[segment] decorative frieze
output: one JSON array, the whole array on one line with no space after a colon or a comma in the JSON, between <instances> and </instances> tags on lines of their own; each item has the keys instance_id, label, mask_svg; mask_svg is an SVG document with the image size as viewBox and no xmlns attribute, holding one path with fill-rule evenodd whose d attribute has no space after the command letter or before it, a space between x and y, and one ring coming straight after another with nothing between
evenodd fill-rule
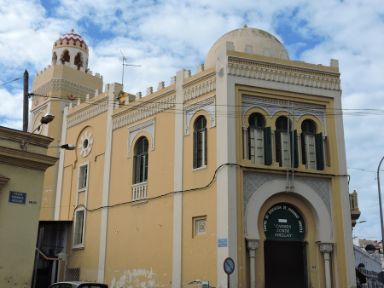
<instances>
[{"instance_id":1,"label":"decorative frieze","mask_svg":"<svg viewBox=\"0 0 384 288\"><path fill-rule=\"evenodd\" d=\"M215 97L211 97L209 98L185 108L185 112L184 116L185 122L184 128L185 127L184 133L187 135L189 134L189 129L191 122L190 124L191 119L196 112L200 110L204 110L210 114L210 126L211 128L216 126L216 101Z\"/></svg>"},{"instance_id":2,"label":"decorative frieze","mask_svg":"<svg viewBox=\"0 0 384 288\"><path fill-rule=\"evenodd\" d=\"M216 81L215 76L214 76L205 80L192 85L186 87L184 91L184 101L188 101L213 91L216 89Z\"/></svg>"},{"instance_id":3,"label":"decorative frieze","mask_svg":"<svg viewBox=\"0 0 384 288\"><path fill-rule=\"evenodd\" d=\"M315 88L330 90L340 90L340 81L338 73L325 72L302 68L298 68L279 64L268 64L250 60L242 60L230 58L228 65L228 73L229 75L269 81Z\"/></svg>"},{"instance_id":4,"label":"decorative frieze","mask_svg":"<svg viewBox=\"0 0 384 288\"><path fill-rule=\"evenodd\" d=\"M152 116L158 113L162 112L171 108L175 106L175 94L159 99L153 99L149 101L145 102L141 105L136 106L132 109L124 111L120 114L115 116L113 120L113 129L117 129L131 124Z\"/></svg>"},{"instance_id":5,"label":"decorative frieze","mask_svg":"<svg viewBox=\"0 0 384 288\"><path fill-rule=\"evenodd\" d=\"M78 84L74 82L69 81L65 79L54 78L47 82L42 85L33 91L34 93L42 95L48 95L48 92L57 91L68 91L68 95L66 95L69 99L75 95L81 96L84 97L88 94L93 95L95 90Z\"/></svg>"},{"instance_id":6,"label":"decorative frieze","mask_svg":"<svg viewBox=\"0 0 384 288\"><path fill-rule=\"evenodd\" d=\"M67 127L69 128L96 116L107 111L108 107L108 98L104 98L92 103L84 108L69 115L67 119Z\"/></svg>"}]
</instances>

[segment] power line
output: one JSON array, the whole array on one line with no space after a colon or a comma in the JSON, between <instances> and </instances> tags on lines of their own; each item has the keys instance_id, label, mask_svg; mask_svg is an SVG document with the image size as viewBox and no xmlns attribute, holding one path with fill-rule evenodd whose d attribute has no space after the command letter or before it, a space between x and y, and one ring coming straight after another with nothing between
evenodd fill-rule
<instances>
[{"instance_id":1,"label":"power line","mask_svg":"<svg viewBox=\"0 0 384 288\"><path fill-rule=\"evenodd\" d=\"M197 191L204 190L210 188L211 186L217 178L218 172L225 166L234 166L240 168L254 170L258 170L258 168L250 166L246 166L241 164L235 163L223 163L216 168L210 180L206 185L185 189L173 191L166 192L162 194L138 200L132 200L120 202L109 205L100 206L95 208L89 208L83 204L79 204L74 207L73 213L73 217L75 212L78 208L84 208L88 212L94 212L106 208L112 208L135 203L139 202L143 200L148 201L155 200L169 196L177 194ZM337 177L337 176L342 177L347 177L350 175L331 175ZM46 206L42 208L49 208Z\"/></svg>"},{"instance_id":2,"label":"power line","mask_svg":"<svg viewBox=\"0 0 384 288\"><path fill-rule=\"evenodd\" d=\"M7 85L8 84L16 81L22 79L22 77L17 77L19 78L15 78L11 80L3 82L4 83L0 83L0 87L3 86Z\"/></svg>"},{"instance_id":3,"label":"power line","mask_svg":"<svg viewBox=\"0 0 384 288\"><path fill-rule=\"evenodd\" d=\"M346 108L338 109L334 108L330 109L329 108L323 109L319 108L315 109L311 107L305 107L294 109L294 111L303 111L312 110L313 114L319 116L331 117L334 116L369 116L373 115L378 116L384 116L384 110L380 109L366 108ZM159 100L158 101L149 99L150 100L137 101L126 104L127 103L118 103L119 107L138 108L150 104L169 105L184 104L186 103L170 102L166 102ZM226 105L214 104L218 107L222 107L237 108L240 110L236 110L227 112L220 112L220 110L216 110L216 115L218 116L239 117L241 105ZM39 95L41 94L30 93L30 96L47 97L53 99L57 99L63 101L67 101L65 98L57 96ZM276 107L283 109L292 109L291 107L274 104L270 104L262 103L263 105L271 108ZM170 107L162 112L166 112L166 110L171 110L177 112L183 113L186 111L183 109L178 109ZM88 101L84 101L81 103L98 106L103 104ZM104 103L107 102L108 105L116 105L117 103L113 101L106 100ZM249 102L243 102L245 104L249 104L256 105L259 103ZM302 116L302 113L298 114L289 114L292 116ZM272 116L275 114L267 114L267 116ZM75 99L84 99L79 97ZM154 109L154 107L150 107L149 109ZM324 111L330 111L325 113Z\"/></svg>"}]
</instances>

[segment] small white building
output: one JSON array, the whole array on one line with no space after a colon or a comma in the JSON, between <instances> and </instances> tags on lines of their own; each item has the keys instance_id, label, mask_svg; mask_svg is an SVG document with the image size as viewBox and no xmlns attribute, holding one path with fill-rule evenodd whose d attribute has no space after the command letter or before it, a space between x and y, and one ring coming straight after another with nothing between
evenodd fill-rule
<instances>
[{"instance_id":1,"label":"small white building","mask_svg":"<svg viewBox=\"0 0 384 288\"><path fill-rule=\"evenodd\" d=\"M369 254L364 248L354 245L355 263L356 270L357 276L357 283L361 285L366 281L366 286L357 286L360 287L370 287L368 288L384 287L384 283L379 281L378 276L382 271L381 258L379 253L375 253Z\"/></svg>"}]
</instances>

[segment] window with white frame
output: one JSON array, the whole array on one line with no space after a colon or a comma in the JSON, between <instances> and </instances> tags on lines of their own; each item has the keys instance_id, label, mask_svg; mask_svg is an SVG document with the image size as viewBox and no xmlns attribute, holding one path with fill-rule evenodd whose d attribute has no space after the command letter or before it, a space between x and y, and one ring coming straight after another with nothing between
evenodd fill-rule
<instances>
[{"instance_id":1,"label":"window with white frame","mask_svg":"<svg viewBox=\"0 0 384 288\"><path fill-rule=\"evenodd\" d=\"M322 133L317 133L316 125L314 121L309 119L307 119L302 122L301 128L302 130L301 140L302 156L302 162L307 168L312 169L317 169L322 170L324 167L323 144L323 140Z\"/></svg>"},{"instance_id":2,"label":"window with white frame","mask_svg":"<svg viewBox=\"0 0 384 288\"><path fill-rule=\"evenodd\" d=\"M291 167L291 151L290 130L289 123L290 125L288 118L284 116L280 116L276 121L276 133L275 131L276 139L276 159L280 166L285 167Z\"/></svg>"},{"instance_id":3,"label":"window with white frame","mask_svg":"<svg viewBox=\"0 0 384 288\"><path fill-rule=\"evenodd\" d=\"M85 209L79 209L75 211L74 221L73 234L73 247L75 248L84 246L84 238L85 218Z\"/></svg>"},{"instance_id":4,"label":"window with white frame","mask_svg":"<svg viewBox=\"0 0 384 288\"><path fill-rule=\"evenodd\" d=\"M148 141L146 137L140 137L137 141L135 145L134 152L134 184L145 182L147 181L148 175Z\"/></svg>"},{"instance_id":5,"label":"window with white frame","mask_svg":"<svg viewBox=\"0 0 384 288\"><path fill-rule=\"evenodd\" d=\"M207 127L206 129L207 122L205 117L203 116L199 116L196 120L194 124L194 130L193 137L194 135L193 144L193 167L194 169L202 167L206 165L207 165Z\"/></svg>"},{"instance_id":6,"label":"window with white frame","mask_svg":"<svg viewBox=\"0 0 384 288\"><path fill-rule=\"evenodd\" d=\"M80 191L83 191L87 189L88 181L88 164L84 164L79 167L78 190Z\"/></svg>"},{"instance_id":7,"label":"window with white frame","mask_svg":"<svg viewBox=\"0 0 384 288\"><path fill-rule=\"evenodd\" d=\"M265 141L264 133L265 121L264 117L258 113L254 113L249 116L248 139L248 153L249 158L253 163L260 164L265 164L265 149L264 145Z\"/></svg>"}]
</instances>

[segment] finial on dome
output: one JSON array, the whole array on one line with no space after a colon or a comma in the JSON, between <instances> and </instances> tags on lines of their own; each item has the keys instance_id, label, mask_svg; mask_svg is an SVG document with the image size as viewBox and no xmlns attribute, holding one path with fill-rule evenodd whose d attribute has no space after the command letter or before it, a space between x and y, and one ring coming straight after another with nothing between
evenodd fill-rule
<instances>
[{"instance_id":1,"label":"finial on dome","mask_svg":"<svg viewBox=\"0 0 384 288\"><path fill-rule=\"evenodd\" d=\"M73 27L71 30L71 33L74 33L75 31Z\"/></svg>"},{"instance_id":2,"label":"finial on dome","mask_svg":"<svg viewBox=\"0 0 384 288\"><path fill-rule=\"evenodd\" d=\"M248 28L247 24L245 24L244 23L243 28Z\"/></svg>"}]
</instances>

